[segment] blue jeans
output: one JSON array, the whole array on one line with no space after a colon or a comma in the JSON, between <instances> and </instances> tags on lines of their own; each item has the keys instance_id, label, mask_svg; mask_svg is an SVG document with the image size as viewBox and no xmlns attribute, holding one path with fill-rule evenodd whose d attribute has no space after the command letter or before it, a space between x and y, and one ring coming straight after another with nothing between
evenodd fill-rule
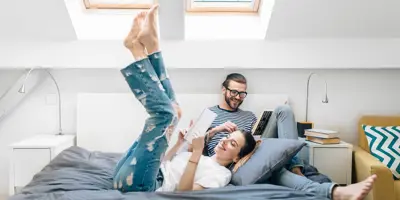
<instances>
[{"instance_id":1,"label":"blue jeans","mask_svg":"<svg viewBox=\"0 0 400 200\"><path fill-rule=\"evenodd\" d=\"M138 139L136 140L117 164L114 173L114 188L122 192L145 191L155 191L157 186L157 177L160 172L160 165L164 154L168 146L167 136L166 135L167 131L173 131L178 121L172 103L176 103L175 95L170 82L167 76L162 57L161 52L157 52L148 56L149 57L135 62L120 71L124 77L135 97L139 100L146 110L150 117L146 121L142 132Z\"/></svg>"},{"instance_id":2,"label":"blue jeans","mask_svg":"<svg viewBox=\"0 0 400 200\"><path fill-rule=\"evenodd\" d=\"M262 135L263 138L278 138L293 139L298 140L298 134L297 127L293 111L288 105L283 105L277 107L274 111ZM290 170L295 167L299 167L304 168L304 163L296 154L286 168Z\"/></svg>"},{"instance_id":3,"label":"blue jeans","mask_svg":"<svg viewBox=\"0 0 400 200\"><path fill-rule=\"evenodd\" d=\"M326 198L332 199L332 193L333 189L336 184L330 183L319 183L312 181L307 178L303 176L300 176L288 171L286 168L282 168L281 170L273 173L272 176L269 181L270 184L278 185L288 187L297 190L302 191L318 196Z\"/></svg>"}]
</instances>

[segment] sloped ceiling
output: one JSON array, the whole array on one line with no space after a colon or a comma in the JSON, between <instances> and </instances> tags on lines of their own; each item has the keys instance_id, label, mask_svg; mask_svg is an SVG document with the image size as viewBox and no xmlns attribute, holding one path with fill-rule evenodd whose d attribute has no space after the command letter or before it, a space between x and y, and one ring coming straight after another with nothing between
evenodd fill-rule
<instances>
[{"instance_id":1,"label":"sloped ceiling","mask_svg":"<svg viewBox=\"0 0 400 200\"><path fill-rule=\"evenodd\" d=\"M76 35L64 1L62 0L2 0L0 3L0 40L8 40L12 39L19 40L23 39L48 40L76 40Z\"/></svg>"},{"instance_id":2,"label":"sloped ceiling","mask_svg":"<svg viewBox=\"0 0 400 200\"><path fill-rule=\"evenodd\" d=\"M308 38L389 38L400 37L400 0L386 0L382 1L372 0L337 0L333 1L327 0L264 0L264 5L272 5L271 15L259 15L264 18L269 17L269 23L262 22L260 26L266 24L267 28L256 29L264 31L265 39ZM68 5L75 2L81 3L82 0L2 0L0 4L0 23L1 27L0 38L9 40L11 38L22 39L20 38L55 40L77 40L76 28L72 22ZM159 0L160 6L160 31L164 39L184 39L185 35L185 18L183 0ZM81 12L85 12L83 8L77 8ZM238 31L241 26L238 21ZM220 32L226 35L228 31Z\"/></svg>"},{"instance_id":3,"label":"sloped ceiling","mask_svg":"<svg viewBox=\"0 0 400 200\"><path fill-rule=\"evenodd\" d=\"M333 0L277 0L275 4L271 19L266 36L267 39L298 38L389 38L400 37L400 0Z\"/></svg>"}]
</instances>

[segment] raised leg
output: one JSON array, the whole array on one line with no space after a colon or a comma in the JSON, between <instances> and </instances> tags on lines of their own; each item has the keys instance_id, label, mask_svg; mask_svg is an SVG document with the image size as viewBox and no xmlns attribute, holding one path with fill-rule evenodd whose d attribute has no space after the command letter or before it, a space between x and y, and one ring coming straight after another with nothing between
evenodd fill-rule
<instances>
[{"instance_id":1,"label":"raised leg","mask_svg":"<svg viewBox=\"0 0 400 200\"><path fill-rule=\"evenodd\" d=\"M130 191L154 191L156 177L161 163L161 158L168 146L166 136L166 132L169 126L177 124L177 118L173 107L170 100L166 94L148 59L144 59L134 63L121 71L135 96L142 104L150 116L146 121L145 126L141 135L133 149L130 149L126 156L125 161L120 167L114 178L114 185L118 189L125 192Z\"/></svg>"},{"instance_id":2,"label":"raised leg","mask_svg":"<svg viewBox=\"0 0 400 200\"><path fill-rule=\"evenodd\" d=\"M138 40L134 39L138 37L132 37L134 42L130 43L129 38L125 41L125 45L132 53L137 61L120 71L122 73L131 90L144 107L150 116L146 121L144 128L140 136L117 165L114 177L114 187L122 192L139 191L154 191L156 186L156 180L161 162L161 158L168 146L166 135L168 131L172 131L178 121L176 110L168 96L148 58L142 55L144 51L144 45ZM136 18L143 18L147 13L140 13ZM133 49L128 48L132 45Z\"/></svg>"},{"instance_id":3,"label":"raised leg","mask_svg":"<svg viewBox=\"0 0 400 200\"><path fill-rule=\"evenodd\" d=\"M291 108L287 105L282 106L278 106L274 111L267 126L262 135L263 138L276 138L293 139L298 140L298 133L295 119L294 114ZM304 167L304 162L296 154L289 164L288 169L291 169L295 167Z\"/></svg>"},{"instance_id":4,"label":"raised leg","mask_svg":"<svg viewBox=\"0 0 400 200\"><path fill-rule=\"evenodd\" d=\"M150 61L153 67L165 90L167 95L171 100L173 102L177 104L174 90L173 89L172 85L167 72L162 55L163 54L159 51L153 53L148 55Z\"/></svg>"},{"instance_id":5,"label":"raised leg","mask_svg":"<svg viewBox=\"0 0 400 200\"><path fill-rule=\"evenodd\" d=\"M283 106L278 106L274 111L267 126L262 135L262 137L267 138L277 138L294 139L298 140L298 135L296 123L293 111L292 110L289 105L281 105Z\"/></svg>"}]
</instances>

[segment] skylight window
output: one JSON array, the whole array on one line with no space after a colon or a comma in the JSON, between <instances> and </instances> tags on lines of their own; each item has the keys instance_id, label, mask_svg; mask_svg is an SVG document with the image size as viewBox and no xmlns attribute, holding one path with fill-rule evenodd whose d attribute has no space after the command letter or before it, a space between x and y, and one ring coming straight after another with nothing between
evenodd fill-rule
<instances>
[{"instance_id":1,"label":"skylight window","mask_svg":"<svg viewBox=\"0 0 400 200\"><path fill-rule=\"evenodd\" d=\"M157 0L83 0L86 9L146 9L150 8L153 4L157 3Z\"/></svg>"},{"instance_id":2,"label":"skylight window","mask_svg":"<svg viewBox=\"0 0 400 200\"><path fill-rule=\"evenodd\" d=\"M187 0L187 11L190 12L249 12L253 13L258 12L260 1L261 0Z\"/></svg>"}]
</instances>

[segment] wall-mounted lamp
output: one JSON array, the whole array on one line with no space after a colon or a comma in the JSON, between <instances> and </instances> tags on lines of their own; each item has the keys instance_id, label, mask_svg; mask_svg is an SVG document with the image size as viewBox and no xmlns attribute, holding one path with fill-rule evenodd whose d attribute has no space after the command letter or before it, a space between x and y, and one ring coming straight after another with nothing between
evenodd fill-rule
<instances>
[{"instance_id":1,"label":"wall-mounted lamp","mask_svg":"<svg viewBox=\"0 0 400 200\"><path fill-rule=\"evenodd\" d=\"M308 122L308 112L309 96L309 90L310 80L313 75L318 75L315 73L311 73L308 78L307 85L307 89L306 110L306 114L305 121ZM327 103L329 102L327 92L327 83L325 79L324 78L325 84L325 95L322 101L322 103Z\"/></svg>"},{"instance_id":2,"label":"wall-mounted lamp","mask_svg":"<svg viewBox=\"0 0 400 200\"><path fill-rule=\"evenodd\" d=\"M60 91L57 83L54 77L47 69L41 68L42 69L50 76L54 83L56 87L58 95L58 99L59 117L59 128L58 135L63 135L62 129L61 118L61 102ZM25 93L25 84L31 73L36 68L31 68L27 74L20 89L17 91L20 93Z\"/></svg>"},{"instance_id":3,"label":"wall-mounted lamp","mask_svg":"<svg viewBox=\"0 0 400 200\"><path fill-rule=\"evenodd\" d=\"M313 75L318 75L315 73L310 73L309 77L308 75L307 85L306 104L306 111L305 122L298 122L297 125L298 133L299 137L305 137L304 134L305 130L307 129L311 129L315 126L314 125L313 123L308 121L308 114L309 94L309 90L310 80ZM322 103L327 103L329 102L328 98L327 89L327 83L325 79L325 94L322 100Z\"/></svg>"}]
</instances>

